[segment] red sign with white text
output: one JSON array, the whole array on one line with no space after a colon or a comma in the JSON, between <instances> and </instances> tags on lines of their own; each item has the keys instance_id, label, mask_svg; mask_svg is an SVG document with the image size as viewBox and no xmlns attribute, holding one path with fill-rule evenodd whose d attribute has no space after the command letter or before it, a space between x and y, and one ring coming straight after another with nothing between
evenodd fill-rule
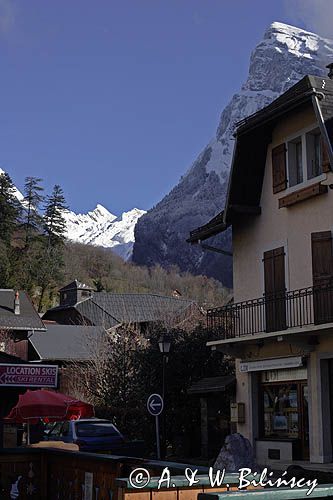
<instances>
[{"instance_id":1,"label":"red sign with white text","mask_svg":"<svg viewBox=\"0 0 333 500\"><path fill-rule=\"evenodd\" d=\"M20 364L0 364L0 386L27 387L57 387L58 366L54 365L42 365Z\"/></svg>"}]
</instances>

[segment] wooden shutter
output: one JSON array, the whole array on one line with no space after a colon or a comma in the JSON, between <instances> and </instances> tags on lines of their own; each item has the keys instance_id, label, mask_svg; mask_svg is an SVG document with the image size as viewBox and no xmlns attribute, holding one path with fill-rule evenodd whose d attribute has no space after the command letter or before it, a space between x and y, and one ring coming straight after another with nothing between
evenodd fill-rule
<instances>
[{"instance_id":1,"label":"wooden shutter","mask_svg":"<svg viewBox=\"0 0 333 500\"><path fill-rule=\"evenodd\" d=\"M283 330L286 328L286 314L285 291L285 264L284 259L285 255L283 246L281 247L264 253L264 259L263 257L264 267L265 293L265 308L266 330L268 332Z\"/></svg>"},{"instance_id":2,"label":"wooden shutter","mask_svg":"<svg viewBox=\"0 0 333 500\"><path fill-rule=\"evenodd\" d=\"M332 235L331 231L325 231L323 232L317 232L311 234L312 251L312 261L313 281L313 285L319 285L333 279L333 262L332 239Z\"/></svg>"},{"instance_id":3,"label":"wooden shutter","mask_svg":"<svg viewBox=\"0 0 333 500\"><path fill-rule=\"evenodd\" d=\"M322 172L329 172L331 169L330 165L330 161L327 146L325 141L322 136L320 140L320 142L321 148L320 146L321 154L321 160Z\"/></svg>"},{"instance_id":4,"label":"wooden shutter","mask_svg":"<svg viewBox=\"0 0 333 500\"><path fill-rule=\"evenodd\" d=\"M282 191L286 189L287 185L286 164L286 147L284 143L272 149L272 166L273 188L273 192L274 194Z\"/></svg>"},{"instance_id":5,"label":"wooden shutter","mask_svg":"<svg viewBox=\"0 0 333 500\"><path fill-rule=\"evenodd\" d=\"M265 294L268 294L278 292L285 291L285 257L284 246L276 249L268 251L264 253L264 268L265 290Z\"/></svg>"},{"instance_id":6,"label":"wooden shutter","mask_svg":"<svg viewBox=\"0 0 333 500\"><path fill-rule=\"evenodd\" d=\"M312 251L313 288L313 298L314 320L315 324L322 324L333 321L333 259L332 236L331 231L311 233Z\"/></svg>"}]
</instances>

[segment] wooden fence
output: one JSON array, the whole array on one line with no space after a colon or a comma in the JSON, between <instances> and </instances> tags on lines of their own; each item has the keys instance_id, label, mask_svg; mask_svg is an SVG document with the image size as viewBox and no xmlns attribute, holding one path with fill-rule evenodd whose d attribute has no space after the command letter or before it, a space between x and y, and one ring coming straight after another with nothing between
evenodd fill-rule
<instances>
[{"instance_id":1,"label":"wooden fence","mask_svg":"<svg viewBox=\"0 0 333 500\"><path fill-rule=\"evenodd\" d=\"M210 487L206 468L171 462L149 460L127 457L70 451L35 448L37 449L4 449L0 451L0 499L7 500L14 498L21 500L167 500L196 500L198 493L236 489L238 482L238 474L226 475L220 488L214 489ZM145 489L135 489L129 482L130 473L139 467L148 470L152 479ZM168 489L158 489L157 478L167 466L172 476L172 487ZM198 474L206 474L199 477L199 483L190 488L184 477L184 471L186 467L198 470Z\"/></svg>"}]
</instances>

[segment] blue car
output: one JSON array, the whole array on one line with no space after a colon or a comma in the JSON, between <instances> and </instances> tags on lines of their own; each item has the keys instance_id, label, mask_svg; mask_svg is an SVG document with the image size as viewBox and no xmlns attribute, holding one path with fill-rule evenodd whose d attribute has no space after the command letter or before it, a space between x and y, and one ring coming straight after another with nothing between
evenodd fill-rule
<instances>
[{"instance_id":1,"label":"blue car","mask_svg":"<svg viewBox=\"0 0 333 500\"><path fill-rule=\"evenodd\" d=\"M49 441L61 441L67 443L73 443L77 445L80 451L95 452L107 451L113 454L122 454L126 453L127 444L124 437L111 421L97 418L92 418L88 419L82 419L53 423L45 432L45 439Z\"/></svg>"}]
</instances>

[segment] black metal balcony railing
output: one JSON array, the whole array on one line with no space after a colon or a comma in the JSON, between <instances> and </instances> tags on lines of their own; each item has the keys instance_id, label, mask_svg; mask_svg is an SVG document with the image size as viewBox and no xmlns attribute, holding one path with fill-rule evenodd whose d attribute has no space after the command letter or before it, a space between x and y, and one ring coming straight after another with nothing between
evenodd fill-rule
<instances>
[{"instance_id":1,"label":"black metal balcony railing","mask_svg":"<svg viewBox=\"0 0 333 500\"><path fill-rule=\"evenodd\" d=\"M274 332L295 327L301 327L314 324L321 324L333 322L333 283L291 291L281 292L263 296L263 297L208 310L207 315L208 329L224 339L240 337L244 335Z\"/></svg>"}]
</instances>

